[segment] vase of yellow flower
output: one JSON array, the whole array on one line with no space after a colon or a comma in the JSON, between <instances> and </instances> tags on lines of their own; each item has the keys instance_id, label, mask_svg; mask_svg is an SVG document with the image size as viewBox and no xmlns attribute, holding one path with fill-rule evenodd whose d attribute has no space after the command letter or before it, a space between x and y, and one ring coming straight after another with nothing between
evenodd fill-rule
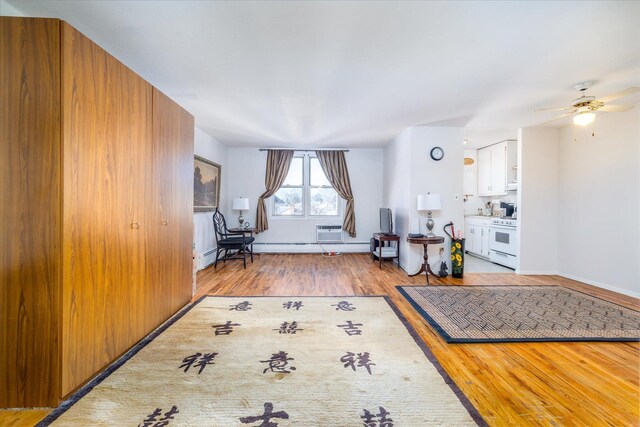
<instances>
[{"instance_id":1,"label":"vase of yellow flower","mask_svg":"<svg viewBox=\"0 0 640 427\"><path fill-rule=\"evenodd\" d=\"M451 238L451 269L453 278L463 278L464 264L464 256L465 238L455 238L455 231L453 222L450 222L443 227L444 232ZM448 226L451 230L451 234L447 230Z\"/></svg>"},{"instance_id":2,"label":"vase of yellow flower","mask_svg":"<svg viewBox=\"0 0 640 427\"><path fill-rule=\"evenodd\" d=\"M464 264L464 256L465 238L459 239L452 239L451 244L451 254L452 276L454 278L463 278Z\"/></svg>"}]
</instances>

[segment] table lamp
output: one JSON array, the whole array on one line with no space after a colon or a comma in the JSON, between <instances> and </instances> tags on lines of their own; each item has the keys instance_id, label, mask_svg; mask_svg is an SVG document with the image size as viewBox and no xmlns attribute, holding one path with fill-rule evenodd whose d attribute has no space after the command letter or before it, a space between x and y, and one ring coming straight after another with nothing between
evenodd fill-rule
<instances>
[{"instance_id":1,"label":"table lamp","mask_svg":"<svg viewBox=\"0 0 640 427\"><path fill-rule=\"evenodd\" d=\"M426 224L428 232L426 237L437 237L432 231L434 226L434 222L432 218L432 211L441 210L441 200L439 194L432 194L428 193L427 195L418 195L417 200L417 211L427 211L428 217Z\"/></svg>"},{"instance_id":2,"label":"table lamp","mask_svg":"<svg viewBox=\"0 0 640 427\"><path fill-rule=\"evenodd\" d=\"M239 223L239 227L244 227L244 224L243 211L249 210L249 200L250 199L241 197L239 198L234 198L233 201L232 205L232 209L240 211L240 214L238 218Z\"/></svg>"}]
</instances>

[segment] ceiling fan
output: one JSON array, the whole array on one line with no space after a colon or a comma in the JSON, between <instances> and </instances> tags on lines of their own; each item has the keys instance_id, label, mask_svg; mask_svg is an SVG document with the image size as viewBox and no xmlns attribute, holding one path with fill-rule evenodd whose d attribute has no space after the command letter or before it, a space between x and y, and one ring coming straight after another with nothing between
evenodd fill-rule
<instances>
[{"instance_id":1,"label":"ceiling fan","mask_svg":"<svg viewBox=\"0 0 640 427\"><path fill-rule=\"evenodd\" d=\"M595 111L606 112L625 112L635 107L632 105L613 105L608 103L612 101L632 94L640 91L640 87L631 87L624 90L598 99L594 96L588 96L583 93L590 88L593 82L587 81L574 86L582 95L574 100L570 106L557 108L543 108L534 110L534 112L543 111L564 111L566 112L549 120L545 124L558 119L569 116L573 116L573 123L584 127L595 120Z\"/></svg>"}]
</instances>

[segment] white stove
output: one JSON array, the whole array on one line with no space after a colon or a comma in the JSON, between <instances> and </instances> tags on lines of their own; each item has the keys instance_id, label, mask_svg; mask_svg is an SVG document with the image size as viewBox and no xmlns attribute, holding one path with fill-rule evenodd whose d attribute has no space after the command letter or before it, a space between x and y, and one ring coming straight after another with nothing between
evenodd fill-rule
<instances>
[{"instance_id":1,"label":"white stove","mask_svg":"<svg viewBox=\"0 0 640 427\"><path fill-rule=\"evenodd\" d=\"M517 219L507 218L493 218L491 222L492 226L497 226L510 227L517 228Z\"/></svg>"},{"instance_id":2,"label":"white stove","mask_svg":"<svg viewBox=\"0 0 640 427\"><path fill-rule=\"evenodd\" d=\"M490 239L490 260L495 263L515 269L517 262L517 219L507 218L496 218L491 220Z\"/></svg>"}]
</instances>

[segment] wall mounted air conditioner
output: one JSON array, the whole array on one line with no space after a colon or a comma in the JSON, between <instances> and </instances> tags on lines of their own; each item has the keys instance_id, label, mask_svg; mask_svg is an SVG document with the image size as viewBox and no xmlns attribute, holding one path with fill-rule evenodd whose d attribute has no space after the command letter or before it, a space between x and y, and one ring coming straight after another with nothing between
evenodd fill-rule
<instances>
[{"instance_id":1,"label":"wall mounted air conditioner","mask_svg":"<svg viewBox=\"0 0 640 427\"><path fill-rule=\"evenodd\" d=\"M316 243L340 243L344 241L342 225L316 225Z\"/></svg>"}]
</instances>

